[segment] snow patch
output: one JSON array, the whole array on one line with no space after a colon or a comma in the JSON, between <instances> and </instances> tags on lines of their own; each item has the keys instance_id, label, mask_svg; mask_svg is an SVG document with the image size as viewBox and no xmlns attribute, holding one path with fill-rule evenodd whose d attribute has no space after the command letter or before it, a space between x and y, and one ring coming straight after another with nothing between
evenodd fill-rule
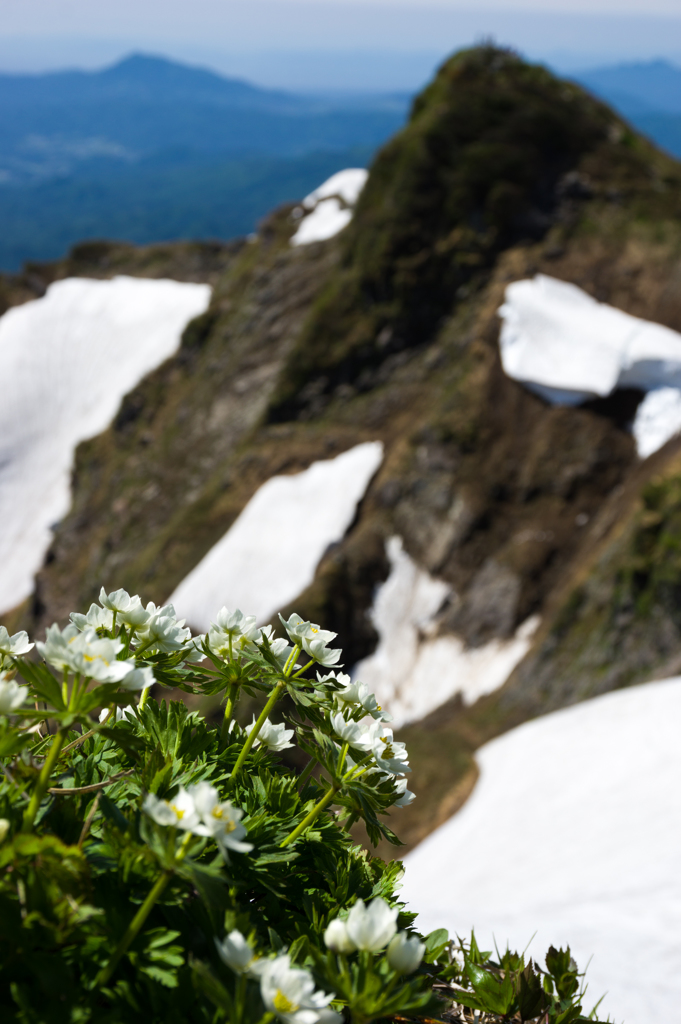
<instances>
[{"instance_id":1,"label":"snow patch","mask_svg":"<svg viewBox=\"0 0 681 1024\"><path fill-rule=\"evenodd\" d=\"M353 209L366 182L369 173L363 168L349 168L334 174L302 201L300 212L304 215L297 230L291 239L291 245L297 246L325 240L334 236L349 224L353 214Z\"/></svg>"},{"instance_id":2,"label":"snow patch","mask_svg":"<svg viewBox=\"0 0 681 1024\"><path fill-rule=\"evenodd\" d=\"M677 866L681 842L681 746L678 741L681 718L681 677L612 693L534 720L483 746L476 754L482 775L464 809L428 837L405 860L406 873L402 896L419 912L419 928L426 933L437 926L465 936L473 926L482 948L510 945L522 950L536 930L528 952L541 960L550 945L569 944L582 969L593 954L588 973L590 1007L607 990L600 1016L636 1024L676 1019L681 998L681 877Z\"/></svg>"},{"instance_id":3,"label":"snow patch","mask_svg":"<svg viewBox=\"0 0 681 1024\"><path fill-rule=\"evenodd\" d=\"M524 623L511 640L496 639L479 648L466 648L462 640L454 636L434 636L437 613L451 591L450 586L419 568L404 550L401 538L394 536L387 542L387 552L391 565L390 576L377 592L372 610L372 619L379 634L379 643L375 652L356 666L352 675L363 680L376 695L378 702L392 714L395 728L424 717L457 693L469 704L500 687L527 651L539 620L535 616Z\"/></svg>"},{"instance_id":4,"label":"snow patch","mask_svg":"<svg viewBox=\"0 0 681 1024\"><path fill-rule=\"evenodd\" d=\"M180 584L170 598L180 616L184 617L197 629L206 630L222 605L256 616L258 623L267 622L275 612L297 597L313 580L318 563L329 545L341 539L353 520L357 506L383 458L382 442L368 442L356 446L333 459L315 462L306 471L293 475L273 477L261 486L226 533Z\"/></svg>"},{"instance_id":5,"label":"snow patch","mask_svg":"<svg viewBox=\"0 0 681 1024\"><path fill-rule=\"evenodd\" d=\"M208 285L119 277L105 281L71 278L51 284L43 298L10 309L0 319L0 362L2 366L3 390L0 417L0 612L11 609L32 593L34 573L40 568L52 538L51 527L67 513L71 503L70 478L76 445L108 428L124 395L177 350L186 323L207 309L212 291Z\"/></svg>"},{"instance_id":6,"label":"snow patch","mask_svg":"<svg viewBox=\"0 0 681 1024\"><path fill-rule=\"evenodd\" d=\"M641 458L645 458L660 448L673 436L681 431L681 389L670 387L653 389L646 395L638 408L637 413L632 429L637 445L637 449Z\"/></svg>"},{"instance_id":7,"label":"snow patch","mask_svg":"<svg viewBox=\"0 0 681 1024\"><path fill-rule=\"evenodd\" d=\"M633 430L641 457L646 458L680 430L679 411L681 404L681 334L663 326L635 317L595 300L578 287L540 274L532 280L517 281L507 287L504 302L499 311L502 321L500 344L502 364L506 373L554 404L576 405L588 399L607 396L617 387L639 388L653 395L639 407Z\"/></svg>"}]
</instances>

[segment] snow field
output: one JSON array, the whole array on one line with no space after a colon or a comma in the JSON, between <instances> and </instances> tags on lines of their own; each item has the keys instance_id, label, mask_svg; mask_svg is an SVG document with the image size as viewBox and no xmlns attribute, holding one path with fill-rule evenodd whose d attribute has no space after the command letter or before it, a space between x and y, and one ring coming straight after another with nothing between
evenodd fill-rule
<instances>
[{"instance_id":1,"label":"snow field","mask_svg":"<svg viewBox=\"0 0 681 1024\"><path fill-rule=\"evenodd\" d=\"M532 940L528 951L541 961L550 944L570 946L582 970L593 955L588 972L588 1009L607 991L599 1017L609 1014L620 1024L648 1024L656 1020L677 1020L681 998L681 876L677 867L681 842L681 677L615 692L529 722L482 747L477 753L481 774L474 792L460 812L424 840L405 860L404 898L418 911L421 931L443 926L465 937L473 926L483 949L507 944L521 950Z\"/></svg>"},{"instance_id":2,"label":"snow field","mask_svg":"<svg viewBox=\"0 0 681 1024\"><path fill-rule=\"evenodd\" d=\"M40 568L52 538L51 526L65 515L71 505L70 478L75 448L82 441L98 434L110 425L124 395L177 350L185 325L208 307L211 291L209 285L120 277L105 281L73 278L53 283L43 298L10 309L0 319L0 359L3 369L3 398L0 407L0 549L0 611L8 611L31 594L35 572Z\"/></svg>"},{"instance_id":3,"label":"snow field","mask_svg":"<svg viewBox=\"0 0 681 1024\"><path fill-rule=\"evenodd\" d=\"M632 429L640 455L644 458L660 447L681 429L681 334L660 325L634 317L610 306L598 302L577 286L539 274L534 279L517 281L507 287L504 303L499 310L502 321L500 344L502 364L508 376L521 382L551 403L575 405L591 398L607 396L617 387L636 387L649 393L638 410Z\"/></svg>"},{"instance_id":4,"label":"snow field","mask_svg":"<svg viewBox=\"0 0 681 1024\"><path fill-rule=\"evenodd\" d=\"M391 565L390 576L377 591L372 610L372 618L379 635L379 643L375 652L356 666L352 674L365 682L376 695L378 702L392 714L395 728L424 717L457 693L469 704L502 685L527 651L539 620L535 617L524 623L511 640L494 640L482 647L466 649L462 640L455 636L435 636L437 613L452 589L444 581L435 579L417 565L403 549L401 538L394 536L387 542L387 552Z\"/></svg>"},{"instance_id":5,"label":"snow field","mask_svg":"<svg viewBox=\"0 0 681 1024\"><path fill-rule=\"evenodd\" d=\"M304 199L301 205L304 216L291 240L291 245L297 246L325 240L335 236L351 221L354 207L368 177L368 171L360 168L349 168L334 174Z\"/></svg>"},{"instance_id":6,"label":"snow field","mask_svg":"<svg viewBox=\"0 0 681 1024\"><path fill-rule=\"evenodd\" d=\"M178 613L196 629L206 630L222 605L256 616L258 623L266 623L275 612L297 597L313 580L318 563L329 545L341 539L354 518L356 507L383 458L383 445L379 442L365 442L332 459L315 462L305 471L294 475L273 477L261 486L226 533L180 584L170 598Z\"/></svg>"}]
</instances>

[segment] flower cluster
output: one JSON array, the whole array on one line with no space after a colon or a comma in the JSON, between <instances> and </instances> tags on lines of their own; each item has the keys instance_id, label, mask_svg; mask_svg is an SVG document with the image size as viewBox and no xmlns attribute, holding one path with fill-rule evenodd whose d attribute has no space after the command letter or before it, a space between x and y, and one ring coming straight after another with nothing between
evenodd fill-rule
<instances>
[{"instance_id":1,"label":"flower cluster","mask_svg":"<svg viewBox=\"0 0 681 1024\"><path fill-rule=\"evenodd\" d=\"M324 936L327 947L340 954L347 954L360 950L376 953L387 947L386 955L389 966L399 974L410 974L417 969L423 958L425 946L417 936L397 931L397 910L390 907L383 898L377 897L367 907L360 899L355 903L344 920L339 917L332 920L327 927Z\"/></svg>"},{"instance_id":2,"label":"flower cluster","mask_svg":"<svg viewBox=\"0 0 681 1024\"><path fill-rule=\"evenodd\" d=\"M341 1015L328 1008L334 994L326 994L316 989L314 979L308 970L292 967L290 955L284 954L273 957L259 957L241 932L234 929L222 941L216 940L216 947L221 960L236 974L251 976L259 981L262 1000L267 1010L286 1024L341 1024Z\"/></svg>"},{"instance_id":3,"label":"flower cluster","mask_svg":"<svg viewBox=\"0 0 681 1024\"><path fill-rule=\"evenodd\" d=\"M350 828L361 819L371 843L399 842L384 818L415 799L407 787L409 760L405 745L393 736L389 717L365 684L340 671L335 634L295 614L283 621L284 637L239 610L220 609L205 636L194 636L170 603L159 607L123 590L103 591L86 613L73 613L65 628L53 624L37 644L0 626L0 769L0 900L9 930L0 928L0 974L8 1020L62 1024L65 1005L73 1021L191 1019L200 1024L337 1024L440 1015L432 981L457 982L456 999L468 1007L487 1009L491 989L497 1007L502 978L505 1018L531 1015L549 1021L582 1019L576 971L567 952L552 950L547 958L548 974L529 968L513 953L486 973L474 938L461 963L454 957L443 929L422 940L395 894L402 867L357 848ZM219 728L179 700L157 699L163 688L188 691L215 712L223 706ZM260 703L248 725L238 706L242 692ZM64 978L63 999L45 1000L45 981ZM28 983L27 964L35 966L40 984Z\"/></svg>"},{"instance_id":4,"label":"flower cluster","mask_svg":"<svg viewBox=\"0 0 681 1024\"><path fill-rule=\"evenodd\" d=\"M213 839L226 858L230 850L244 854L252 851L253 845L242 840L248 832L241 820L243 811L235 807L228 801L221 802L218 791L205 781L185 788L181 787L176 796L169 800L160 799L151 793L147 794L142 805L143 810L159 825L173 827L194 835Z\"/></svg>"},{"instance_id":5,"label":"flower cluster","mask_svg":"<svg viewBox=\"0 0 681 1024\"><path fill-rule=\"evenodd\" d=\"M416 937L397 931L398 906L379 897L366 906L360 897L328 924L328 893L311 911L313 924L286 924L318 899L308 883L316 845L329 839L334 878L354 871L366 898L376 883L376 872L351 846L347 830L361 816L373 841L396 838L381 818L414 798L407 789L408 753L387 724L391 720L364 683L338 671L342 650L330 646L337 635L294 613L283 621L284 637L237 609L220 608L206 635L194 636L171 604L143 603L139 596L103 588L86 613L73 612L66 626L52 625L39 643L0 627L0 754L24 756L20 780L38 764L31 786L15 785L10 771L4 784L16 806L0 819L0 845L56 822L69 799L83 801L78 851L94 843L89 873L105 872L118 855L124 881L137 864L147 866L135 881L134 897L120 900L137 908L92 984L82 985L82 991L114 992L110 985L134 941L141 944L148 919L172 882L174 907L186 886L187 934L210 921L249 918L252 938L228 923L225 937L212 936L218 960L238 981L230 987L206 965L194 964L194 983L229 1021L251 1024L274 1016L284 1024L340 1024L342 1017L332 1003L367 1021L388 1011L423 1007L431 997L426 983L409 981L424 949ZM225 704L221 728L213 731L181 702L156 703L153 686L179 687ZM260 698L263 705L248 725L236 717L241 691ZM309 757L299 777L283 763L280 756L297 744ZM325 936L327 957L337 950L346 965L339 975L331 962L320 968ZM357 957L382 955L377 974ZM169 949L163 972L185 962ZM196 899L208 900L205 911L189 910ZM83 899L92 899L92 881L84 880ZM155 863L158 877L151 887L147 875ZM56 799L59 810L50 817L48 806ZM155 951L148 959L151 964L166 955ZM272 921L278 904L289 908ZM383 992L384 972L393 979Z\"/></svg>"}]
</instances>

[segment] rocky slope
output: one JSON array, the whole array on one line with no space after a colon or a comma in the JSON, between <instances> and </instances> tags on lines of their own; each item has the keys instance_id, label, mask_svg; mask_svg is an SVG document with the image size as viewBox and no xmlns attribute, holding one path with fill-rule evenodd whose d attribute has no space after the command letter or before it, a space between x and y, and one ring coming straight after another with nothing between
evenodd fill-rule
<instances>
[{"instance_id":1,"label":"rocky slope","mask_svg":"<svg viewBox=\"0 0 681 1024\"><path fill-rule=\"evenodd\" d=\"M496 48L482 47L453 57L415 103L409 124L378 155L350 227L327 242L291 249L291 208L275 211L253 242L223 247L78 250L66 264L4 284L8 302L24 300L53 274L129 272L213 281L213 307L186 330L181 351L129 395L110 430L78 449L72 512L60 526L31 602L11 618L37 629L88 603L104 582L162 601L228 528L260 484L276 473L292 473L365 440L383 440L386 456L345 539L324 556L312 584L293 605L339 633L349 665L374 650L377 638L369 613L375 586L388 576L385 539L399 533L411 558L453 587L437 627L475 646L511 634L530 615L541 614L543 624L528 656L503 688L468 708L456 699L427 719L405 728L420 800L403 812L398 830L411 845L458 807L475 781L472 750L490 737L540 712L665 671L681 656L678 611L679 441L640 464L627 427L641 394L624 391L577 408L551 407L505 376L499 361L497 312L508 282L540 272L577 284L602 302L680 330L681 168L575 86Z\"/></svg>"}]
</instances>

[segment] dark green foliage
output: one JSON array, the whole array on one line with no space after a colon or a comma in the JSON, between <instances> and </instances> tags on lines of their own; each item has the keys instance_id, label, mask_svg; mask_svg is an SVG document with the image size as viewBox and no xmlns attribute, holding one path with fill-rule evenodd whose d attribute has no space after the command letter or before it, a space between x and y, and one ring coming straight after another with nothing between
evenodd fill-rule
<instances>
[{"instance_id":1,"label":"dark green foliage","mask_svg":"<svg viewBox=\"0 0 681 1024\"><path fill-rule=\"evenodd\" d=\"M577 965L570 955L570 949L560 950L550 947L546 957L546 972L530 960L526 963L523 955L506 950L495 963L489 952L480 952L473 934L469 948L464 948L463 978L469 982L470 990L457 992L457 997L462 1005L498 1015L503 1020L511 1019L523 1022L541 1018L542 1024L573 1024L595 1019L595 1010L587 1018L583 1014L581 1002L583 997Z\"/></svg>"}]
</instances>

